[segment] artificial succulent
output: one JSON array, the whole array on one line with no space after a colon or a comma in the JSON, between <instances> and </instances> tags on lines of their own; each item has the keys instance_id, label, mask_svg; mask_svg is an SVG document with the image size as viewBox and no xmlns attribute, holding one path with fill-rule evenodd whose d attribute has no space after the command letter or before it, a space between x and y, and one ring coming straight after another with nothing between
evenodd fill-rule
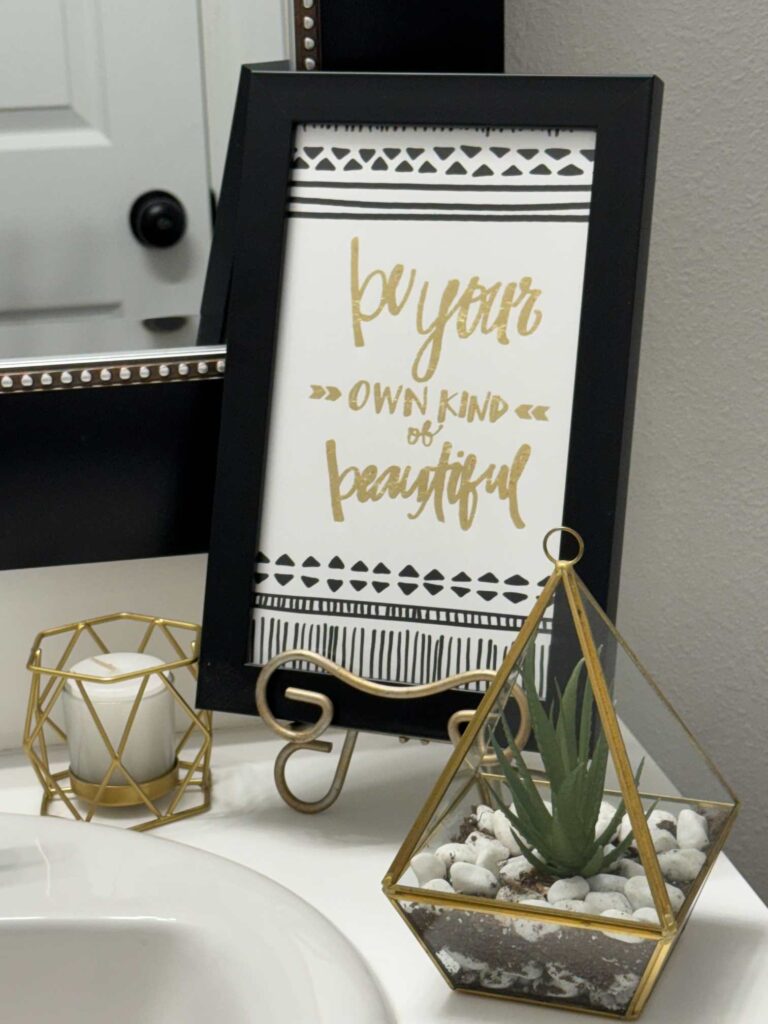
<instances>
[{"instance_id":1,"label":"artificial succulent","mask_svg":"<svg viewBox=\"0 0 768 1024\"><path fill-rule=\"evenodd\" d=\"M507 816L524 856L540 872L558 877L589 876L611 870L627 852L633 840L632 831L613 848L605 849L616 832L625 812L623 799L604 828L598 830L608 759L608 746L602 728L593 736L594 704L592 690L588 680L581 684L583 659L577 663L555 706L548 712L536 693L533 650L532 646L523 660L521 676L531 718L531 725L550 790L551 812L545 803L516 743L506 718L502 714L501 721L514 766L494 735L491 740L502 773L513 799L511 808L492 788L493 799ZM642 770L642 761L634 778L637 784Z\"/></svg>"}]
</instances>

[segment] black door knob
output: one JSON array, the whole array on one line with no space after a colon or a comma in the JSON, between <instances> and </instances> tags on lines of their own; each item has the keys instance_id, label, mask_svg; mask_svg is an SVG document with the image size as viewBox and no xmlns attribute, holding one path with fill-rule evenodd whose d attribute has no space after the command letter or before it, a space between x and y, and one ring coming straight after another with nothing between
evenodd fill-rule
<instances>
[{"instance_id":1,"label":"black door knob","mask_svg":"<svg viewBox=\"0 0 768 1024\"><path fill-rule=\"evenodd\" d=\"M161 191L152 191L144 194L135 201L130 212L130 224L134 235L141 244L152 247L166 248L175 244L183 237L186 227L186 214L182 203L171 194Z\"/></svg>"}]
</instances>

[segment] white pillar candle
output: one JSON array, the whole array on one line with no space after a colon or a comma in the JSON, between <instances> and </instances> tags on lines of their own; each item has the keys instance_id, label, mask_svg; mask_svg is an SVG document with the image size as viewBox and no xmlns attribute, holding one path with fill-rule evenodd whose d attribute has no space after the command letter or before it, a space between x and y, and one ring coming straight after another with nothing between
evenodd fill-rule
<instances>
[{"instance_id":1,"label":"white pillar candle","mask_svg":"<svg viewBox=\"0 0 768 1024\"><path fill-rule=\"evenodd\" d=\"M174 727L174 699L160 676L150 675L128 737L121 760L136 782L144 783L167 774L172 769L175 758ZM110 679L134 672L143 673L134 678L116 683L82 682L83 686L113 747L117 750L134 702L145 674L154 670L164 662L148 654L132 652L115 652L85 659L70 668L71 673ZM100 783L108 770L111 758L75 680L70 677L65 684L62 700L72 773L84 782ZM110 785L129 784L125 775L118 767L111 776Z\"/></svg>"}]
</instances>

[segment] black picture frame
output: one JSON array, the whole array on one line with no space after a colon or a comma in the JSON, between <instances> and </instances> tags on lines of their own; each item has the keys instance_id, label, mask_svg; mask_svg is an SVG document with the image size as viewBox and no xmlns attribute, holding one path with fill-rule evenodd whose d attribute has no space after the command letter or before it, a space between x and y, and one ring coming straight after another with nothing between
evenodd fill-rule
<instances>
[{"instance_id":1,"label":"black picture frame","mask_svg":"<svg viewBox=\"0 0 768 1024\"><path fill-rule=\"evenodd\" d=\"M407 75L268 72L246 65L242 73L231 158L238 163L229 176L239 182L239 195L219 226L233 250L226 316L228 352L201 650L198 706L255 715L254 688L259 668L248 661L253 565L258 544L286 227L285 215L294 128L296 124L382 124L590 128L598 133L594 172L563 521L583 534L587 554L580 567L583 580L611 616L616 608L662 89L658 77L541 77L486 75ZM474 706L481 695L455 691L407 704L363 695L325 676L311 673L311 688L328 694L335 706L335 723L343 727L443 739L452 712ZM308 673L283 669L272 678L269 703L278 717L306 721L307 706L284 698L285 687L307 685ZM228 259L220 244L218 259Z\"/></svg>"}]
</instances>

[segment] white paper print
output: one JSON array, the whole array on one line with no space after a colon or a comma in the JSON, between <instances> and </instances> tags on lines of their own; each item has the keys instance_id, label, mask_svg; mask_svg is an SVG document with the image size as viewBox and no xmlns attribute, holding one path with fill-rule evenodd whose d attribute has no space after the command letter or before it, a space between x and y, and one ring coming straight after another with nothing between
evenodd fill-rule
<instances>
[{"instance_id":1,"label":"white paper print","mask_svg":"<svg viewBox=\"0 0 768 1024\"><path fill-rule=\"evenodd\" d=\"M592 131L352 126L300 126L295 141L264 505L255 571L252 660L259 665L288 648L311 649L370 679L413 684L465 670L496 667L530 610L550 567L540 547L544 533L562 520L595 142Z\"/></svg>"}]
</instances>

